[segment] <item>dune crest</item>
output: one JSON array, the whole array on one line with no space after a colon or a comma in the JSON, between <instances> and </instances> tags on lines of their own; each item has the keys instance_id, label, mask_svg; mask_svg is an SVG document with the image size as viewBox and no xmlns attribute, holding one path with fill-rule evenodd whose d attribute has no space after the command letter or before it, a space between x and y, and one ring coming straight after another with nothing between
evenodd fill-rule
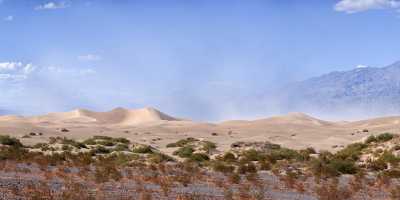
<instances>
[{"instance_id":1,"label":"dune crest","mask_svg":"<svg viewBox=\"0 0 400 200\"><path fill-rule=\"evenodd\" d=\"M147 108L138 109L134 109L116 108L110 111L104 112L98 112L92 111L85 109L77 109L69 112L51 113L42 116L34 117L28 119L33 122L60 122L83 123L98 123L103 124L124 125L124 126L137 124L150 122L169 121L180 121L180 119L175 118L161 112L154 108L147 107Z\"/></svg>"}]
</instances>

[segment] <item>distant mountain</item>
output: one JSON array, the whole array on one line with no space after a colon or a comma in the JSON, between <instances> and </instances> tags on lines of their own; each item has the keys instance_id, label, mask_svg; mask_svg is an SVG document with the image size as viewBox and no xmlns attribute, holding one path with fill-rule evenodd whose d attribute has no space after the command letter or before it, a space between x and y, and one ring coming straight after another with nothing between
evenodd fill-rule
<instances>
[{"instance_id":1,"label":"distant mountain","mask_svg":"<svg viewBox=\"0 0 400 200\"><path fill-rule=\"evenodd\" d=\"M375 116L400 114L400 61L383 68L368 67L355 69L350 71L334 72L299 82L294 83L279 91L278 94L281 104L287 111L305 112L315 114L319 116L335 117L340 118L365 118Z\"/></svg>"}]
</instances>

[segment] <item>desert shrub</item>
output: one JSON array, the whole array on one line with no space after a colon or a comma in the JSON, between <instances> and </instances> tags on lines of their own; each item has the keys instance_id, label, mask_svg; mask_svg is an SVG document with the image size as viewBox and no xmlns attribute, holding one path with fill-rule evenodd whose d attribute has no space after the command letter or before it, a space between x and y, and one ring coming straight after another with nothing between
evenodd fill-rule
<instances>
[{"instance_id":1,"label":"desert shrub","mask_svg":"<svg viewBox=\"0 0 400 200\"><path fill-rule=\"evenodd\" d=\"M153 153L155 154L151 154L148 158L148 160L152 163L160 163L164 162L175 161L173 158L167 155L160 153Z\"/></svg>"},{"instance_id":2,"label":"desert shrub","mask_svg":"<svg viewBox=\"0 0 400 200\"><path fill-rule=\"evenodd\" d=\"M237 160L236 156L232 153L230 152L226 152L226 153L218 158L219 159L226 162L236 162Z\"/></svg>"},{"instance_id":3,"label":"desert shrub","mask_svg":"<svg viewBox=\"0 0 400 200\"><path fill-rule=\"evenodd\" d=\"M333 169L338 172L342 174L353 174L357 173L358 169L354 161L346 160L337 159L333 159L329 164L331 167Z\"/></svg>"},{"instance_id":4,"label":"desert shrub","mask_svg":"<svg viewBox=\"0 0 400 200\"><path fill-rule=\"evenodd\" d=\"M354 161L358 160L360 155L361 155L363 149L364 149L369 146L368 145L361 143L356 143L348 145L346 148L345 148L337 152L335 155L336 158L344 160L350 160Z\"/></svg>"},{"instance_id":5,"label":"desert shrub","mask_svg":"<svg viewBox=\"0 0 400 200\"><path fill-rule=\"evenodd\" d=\"M47 148L49 145L45 143L35 143L37 144L33 145L33 148L40 149Z\"/></svg>"},{"instance_id":6,"label":"desert shrub","mask_svg":"<svg viewBox=\"0 0 400 200\"><path fill-rule=\"evenodd\" d=\"M376 137L377 141L380 142L385 142L390 140L393 139L394 135L390 133L384 133L382 134L381 134L377 136Z\"/></svg>"},{"instance_id":7,"label":"desert shrub","mask_svg":"<svg viewBox=\"0 0 400 200\"><path fill-rule=\"evenodd\" d=\"M209 156L207 154L201 153L193 153L192 156L191 154L189 158L188 156L189 161L200 162L202 162L210 160Z\"/></svg>"},{"instance_id":8,"label":"desert shrub","mask_svg":"<svg viewBox=\"0 0 400 200\"><path fill-rule=\"evenodd\" d=\"M87 166L94 162L94 160L92 156L92 153L88 152L80 152L72 159L70 160L73 162L77 165Z\"/></svg>"},{"instance_id":9,"label":"desert shrub","mask_svg":"<svg viewBox=\"0 0 400 200\"><path fill-rule=\"evenodd\" d=\"M112 140L117 143L129 144L130 142L128 139L124 138L120 138L122 137L118 138L113 138Z\"/></svg>"},{"instance_id":10,"label":"desert shrub","mask_svg":"<svg viewBox=\"0 0 400 200\"><path fill-rule=\"evenodd\" d=\"M111 140L114 138L107 136L93 136L92 138L95 140Z\"/></svg>"},{"instance_id":11,"label":"desert shrub","mask_svg":"<svg viewBox=\"0 0 400 200\"><path fill-rule=\"evenodd\" d=\"M153 152L152 148L148 145L141 145L143 146L139 146L132 149L133 154L134 153L145 154L149 154L153 153Z\"/></svg>"},{"instance_id":12,"label":"desert shrub","mask_svg":"<svg viewBox=\"0 0 400 200\"><path fill-rule=\"evenodd\" d=\"M96 146L93 150L94 153L97 154L107 154L111 152L111 151L103 146Z\"/></svg>"},{"instance_id":13,"label":"desert shrub","mask_svg":"<svg viewBox=\"0 0 400 200\"><path fill-rule=\"evenodd\" d=\"M194 150L192 146L184 146L173 152L173 155L176 155L182 158L188 158L193 154Z\"/></svg>"},{"instance_id":14,"label":"desert shrub","mask_svg":"<svg viewBox=\"0 0 400 200\"><path fill-rule=\"evenodd\" d=\"M105 146L113 146L117 143L115 143L111 140L97 140L96 143L97 144Z\"/></svg>"},{"instance_id":15,"label":"desert shrub","mask_svg":"<svg viewBox=\"0 0 400 200\"><path fill-rule=\"evenodd\" d=\"M83 141L83 143L87 145L96 145L96 140L92 138L90 138Z\"/></svg>"},{"instance_id":16,"label":"desert shrub","mask_svg":"<svg viewBox=\"0 0 400 200\"><path fill-rule=\"evenodd\" d=\"M390 152L388 151L384 151L380 157L379 158L380 160L381 158L384 162L389 163L394 166L398 166L399 162L400 162L400 158L397 157Z\"/></svg>"},{"instance_id":17,"label":"desert shrub","mask_svg":"<svg viewBox=\"0 0 400 200\"><path fill-rule=\"evenodd\" d=\"M217 172L221 172L226 174L227 173L232 173L235 169L235 167L231 165L221 161L213 161L211 164L212 169Z\"/></svg>"},{"instance_id":18,"label":"desert shrub","mask_svg":"<svg viewBox=\"0 0 400 200\"><path fill-rule=\"evenodd\" d=\"M310 161L309 166L310 164L310 169L314 175L318 177L325 176L329 177L338 175L338 172L332 167L334 166L329 165L330 162L333 158L333 154L329 152L324 151L322 152L321 152L318 158L315 158Z\"/></svg>"},{"instance_id":19,"label":"desert shrub","mask_svg":"<svg viewBox=\"0 0 400 200\"><path fill-rule=\"evenodd\" d=\"M189 138L178 140L177 142L173 143L167 144L167 148L176 147L184 147L184 146L193 142L200 141L197 139L193 138L189 137Z\"/></svg>"},{"instance_id":20,"label":"desert shrub","mask_svg":"<svg viewBox=\"0 0 400 200\"><path fill-rule=\"evenodd\" d=\"M202 149L209 154L214 150L218 147L217 146L215 143L208 141L204 141L203 143L203 147Z\"/></svg>"},{"instance_id":21,"label":"desert shrub","mask_svg":"<svg viewBox=\"0 0 400 200\"><path fill-rule=\"evenodd\" d=\"M302 157L303 156L296 151L291 149L283 148L279 148L281 149L272 150L270 154L269 153L269 158L273 160L287 160L296 159L301 160Z\"/></svg>"},{"instance_id":22,"label":"desert shrub","mask_svg":"<svg viewBox=\"0 0 400 200\"><path fill-rule=\"evenodd\" d=\"M337 176L341 174L354 174L358 172L358 168L356 165L354 160L350 159L347 159L352 157L352 155L348 156L347 153L347 149L345 154L342 154L345 156L338 156L333 154L329 152L321 152L318 158L316 159L312 159L310 168L315 175L318 176L324 176L328 177Z\"/></svg>"},{"instance_id":23,"label":"desert shrub","mask_svg":"<svg viewBox=\"0 0 400 200\"><path fill-rule=\"evenodd\" d=\"M263 160L265 161L260 161L258 162L259 166L259 169L262 170L271 170L271 163L267 161Z\"/></svg>"},{"instance_id":24,"label":"desert shrub","mask_svg":"<svg viewBox=\"0 0 400 200\"><path fill-rule=\"evenodd\" d=\"M12 146L8 147L4 147L0 149L0 160L26 160L28 157L29 159L29 152L26 150L17 146Z\"/></svg>"},{"instance_id":25,"label":"desert shrub","mask_svg":"<svg viewBox=\"0 0 400 200\"><path fill-rule=\"evenodd\" d=\"M370 135L365 141L366 144L371 144L369 143L377 142L377 140L375 136L374 135Z\"/></svg>"},{"instance_id":26,"label":"desert shrub","mask_svg":"<svg viewBox=\"0 0 400 200\"><path fill-rule=\"evenodd\" d=\"M21 142L17 139L13 137L11 137L7 135L0 135L0 144L5 145L16 147L21 147L23 146Z\"/></svg>"},{"instance_id":27,"label":"desert shrub","mask_svg":"<svg viewBox=\"0 0 400 200\"><path fill-rule=\"evenodd\" d=\"M263 154L263 152L258 151L254 149L250 149L250 150L243 151L241 157L241 159L248 161L256 161L265 160L266 158L265 154Z\"/></svg>"},{"instance_id":28,"label":"desert shrub","mask_svg":"<svg viewBox=\"0 0 400 200\"><path fill-rule=\"evenodd\" d=\"M61 144L68 145L70 145L74 147L79 149L83 148L87 148L87 147L84 143L78 142L74 140L65 138L61 139Z\"/></svg>"},{"instance_id":29,"label":"desert shrub","mask_svg":"<svg viewBox=\"0 0 400 200\"><path fill-rule=\"evenodd\" d=\"M127 144L121 143L123 144L117 144L113 149L113 151L129 151L129 146Z\"/></svg>"},{"instance_id":30,"label":"desert shrub","mask_svg":"<svg viewBox=\"0 0 400 200\"><path fill-rule=\"evenodd\" d=\"M129 164L130 162L134 160L138 160L140 157L138 155L134 154L116 153L114 154L113 154L107 158L110 161L108 162L112 162L117 166L121 166Z\"/></svg>"},{"instance_id":31,"label":"desert shrub","mask_svg":"<svg viewBox=\"0 0 400 200\"><path fill-rule=\"evenodd\" d=\"M240 163L238 166L238 173L242 174L251 173L255 173L257 172L257 168L256 167L252 162L247 162L249 163Z\"/></svg>"},{"instance_id":32,"label":"desert shrub","mask_svg":"<svg viewBox=\"0 0 400 200\"><path fill-rule=\"evenodd\" d=\"M387 164L384 160L380 159L375 159L377 160L372 160L368 161L367 166L367 168L372 170L379 171L387 169Z\"/></svg>"},{"instance_id":33,"label":"desert shrub","mask_svg":"<svg viewBox=\"0 0 400 200\"><path fill-rule=\"evenodd\" d=\"M65 144L64 145L63 144L61 149L64 151L72 151L73 148L69 145Z\"/></svg>"}]
</instances>

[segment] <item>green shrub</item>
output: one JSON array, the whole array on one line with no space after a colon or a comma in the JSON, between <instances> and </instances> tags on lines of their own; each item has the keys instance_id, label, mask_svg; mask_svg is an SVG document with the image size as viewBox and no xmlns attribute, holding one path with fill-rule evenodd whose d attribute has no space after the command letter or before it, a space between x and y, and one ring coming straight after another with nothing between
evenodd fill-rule
<instances>
[{"instance_id":1,"label":"green shrub","mask_svg":"<svg viewBox=\"0 0 400 200\"><path fill-rule=\"evenodd\" d=\"M361 143L356 143L348 145L346 148L345 148L339 151L335 154L335 157L344 160L350 160L354 161L358 160L360 155L361 155L363 149L364 149L369 146L368 145Z\"/></svg>"},{"instance_id":2,"label":"green shrub","mask_svg":"<svg viewBox=\"0 0 400 200\"><path fill-rule=\"evenodd\" d=\"M228 173L232 173L235 169L235 167L233 166L220 161L213 161L211 164L213 170L217 172L221 172L226 174Z\"/></svg>"},{"instance_id":3,"label":"green shrub","mask_svg":"<svg viewBox=\"0 0 400 200\"><path fill-rule=\"evenodd\" d=\"M171 162L176 161L173 158L167 155L160 153L156 152L158 153L151 154L148 158L148 160L152 163L158 163L167 162Z\"/></svg>"},{"instance_id":4,"label":"green shrub","mask_svg":"<svg viewBox=\"0 0 400 200\"><path fill-rule=\"evenodd\" d=\"M300 159L303 157L297 151L290 149L285 148L281 148L281 149L274 150L273 149L269 155L271 160L283 160Z\"/></svg>"},{"instance_id":5,"label":"green shrub","mask_svg":"<svg viewBox=\"0 0 400 200\"><path fill-rule=\"evenodd\" d=\"M394 166L397 167L400 161L400 158L397 157L390 152L388 151L384 151L382 155L381 155L379 159L382 159L384 162L389 163Z\"/></svg>"},{"instance_id":6,"label":"green shrub","mask_svg":"<svg viewBox=\"0 0 400 200\"><path fill-rule=\"evenodd\" d=\"M241 159L248 161L256 161L265 160L266 158L264 153L256 150L254 149L249 149L251 150L247 150L243 152L242 151Z\"/></svg>"},{"instance_id":7,"label":"green shrub","mask_svg":"<svg viewBox=\"0 0 400 200\"><path fill-rule=\"evenodd\" d=\"M193 138L189 137L189 138L178 140L177 142L168 144L167 145L166 147L168 148L177 147L184 147L184 146L193 142L200 141L197 139Z\"/></svg>"},{"instance_id":8,"label":"green shrub","mask_svg":"<svg viewBox=\"0 0 400 200\"><path fill-rule=\"evenodd\" d=\"M103 146L96 146L93 150L95 154L107 154L111 152L111 151Z\"/></svg>"},{"instance_id":9,"label":"green shrub","mask_svg":"<svg viewBox=\"0 0 400 200\"><path fill-rule=\"evenodd\" d=\"M203 143L203 147L202 149L209 154L211 154L211 152L217 148L216 144L212 142L208 141L204 141Z\"/></svg>"},{"instance_id":10,"label":"green shrub","mask_svg":"<svg viewBox=\"0 0 400 200\"><path fill-rule=\"evenodd\" d=\"M390 140L393 139L394 135L390 133L384 133L382 134L381 134L377 136L376 137L377 141L380 142L385 142Z\"/></svg>"},{"instance_id":11,"label":"green shrub","mask_svg":"<svg viewBox=\"0 0 400 200\"><path fill-rule=\"evenodd\" d=\"M93 139L96 140L111 140L114 138L107 136L93 136Z\"/></svg>"},{"instance_id":12,"label":"green shrub","mask_svg":"<svg viewBox=\"0 0 400 200\"><path fill-rule=\"evenodd\" d=\"M129 144L130 142L131 141L125 138L113 138L112 140L117 143Z\"/></svg>"},{"instance_id":13,"label":"green shrub","mask_svg":"<svg viewBox=\"0 0 400 200\"><path fill-rule=\"evenodd\" d=\"M90 138L83 141L83 143L87 145L96 145L96 140L92 138Z\"/></svg>"},{"instance_id":14,"label":"green shrub","mask_svg":"<svg viewBox=\"0 0 400 200\"><path fill-rule=\"evenodd\" d=\"M342 174L356 174L358 170L358 169L356 166L354 161L347 160L333 159L329 164L332 168L333 169Z\"/></svg>"},{"instance_id":15,"label":"green shrub","mask_svg":"<svg viewBox=\"0 0 400 200\"><path fill-rule=\"evenodd\" d=\"M326 162L325 158L322 158L320 157L316 159L312 159L310 163L310 169L313 174L317 177L331 177L339 175L338 171L334 169L334 167L328 163Z\"/></svg>"},{"instance_id":16,"label":"green shrub","mask_svg":"<svg viewBox=\"0 0 400 200\"><path fill-rule=\"evenodd\" d=\"M236 156L232 153L231 152L227 152L223 155L221 156L223 157L218 158L221 160L227 162L236 162L237 160Z\"/></svg>"},{"instance_id":17,"label":"green shrub","mask_svg":"<svg viewBox=\"0 0 400 200\"><path fill-rule=\"evenodd\" d=\"M173 155L176 155L182 158L188 158L192 155L194 151L193 147L189 146L184 146L186 147L182 147L177 150L173 152Z\"/></svg>"},{"instance_id":18,"label":"green shrub","mask_svg":"<svg viewBox=\"0 0 400 200\"><path fill-rule=\"evenodd\" d=\"M375 136L373 135L369 136L366 140L365 143L368 144L375 142L377 142L377 140Z\"/></svg>"},{"instance_id":19,"label":"green shrub","mask_svg":"<svg viewBox=\"0 0 400 200\"><path fill-rule=\"evenodd\" d=\"M129 151L129 148L127 144L117 144L113 149L113 151Z\"/></svg>"},{"instance_id":20,"label":"green shrub","mask_svg":"<svg viewBox=\"0 0 400 200\"><path fill-rule=\"evenodd\" d=\"M187 158L191 161L198 162L202 162L210 160L210 159L208 155L203 153L195 153L189 156L191 157Z\"/></svg>"},{"instance_id":21,"label":"green shrub","mask_svg":"<svg viewBox=\"0 0 400 200\"><path fill-rule=\"evenodd\" d=\"M0 144L5 145L16 147L21 147L23 146L21 142L17 139L13 137L11 137L7 135L0 135Z\"/></svg>"},{"instance_id":22,"label":"green shrub","mask_svg":"<svg viewBox=\"0 0 400 200\"><path fill-rule=\"evenodd\" d=\"M108 147L113 146L116 144L111 140L98 140L100 141L96 141L96 143L104 146L110 146Z\"/></svg>"}]
</instances>

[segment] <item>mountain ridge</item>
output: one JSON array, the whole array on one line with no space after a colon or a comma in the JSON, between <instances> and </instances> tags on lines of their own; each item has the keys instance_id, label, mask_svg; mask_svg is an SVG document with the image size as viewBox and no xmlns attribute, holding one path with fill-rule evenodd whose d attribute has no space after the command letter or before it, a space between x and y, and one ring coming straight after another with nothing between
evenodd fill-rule
<instances>
[{"instance_id":1,"label":"mountain ridge","mask_svg":"<svg viewBox=\"0 0 400 200\"><path fill-rule=\"evenodd\" d=\"M346 71L337 71L325 74L298 82L293 83L283 88L279 91L275 92L279 99L280 105L288 112L300 112L311 113L318 116L327 116L328 113L346 118L342 116L353 116L357 118L365 118L400 114L400 62L396 62L383 68L373 67L358 68Z\"/></svg>"}]
</instances>

